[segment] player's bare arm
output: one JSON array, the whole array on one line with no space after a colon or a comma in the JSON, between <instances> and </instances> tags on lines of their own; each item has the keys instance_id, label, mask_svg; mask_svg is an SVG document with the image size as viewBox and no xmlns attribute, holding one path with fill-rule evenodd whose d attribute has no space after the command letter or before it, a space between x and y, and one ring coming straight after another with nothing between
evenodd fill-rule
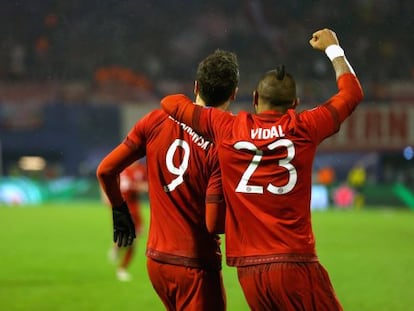
<instances>
[{"instance_id":1,"label":"player's bare arm","mask_svg":"<svg viewBox=\"0 0 414 311\"><path fill-rule=\"evenodd\" d=\"M335 32L326 28L321 30L314 32L309 42L311 46L315 49L323 51L327 54L331 61L336 74L337 79L342 75L346 73L355 73L345 57L343 49L339 46L339 41Z\"/></svg>"}]
</instances>

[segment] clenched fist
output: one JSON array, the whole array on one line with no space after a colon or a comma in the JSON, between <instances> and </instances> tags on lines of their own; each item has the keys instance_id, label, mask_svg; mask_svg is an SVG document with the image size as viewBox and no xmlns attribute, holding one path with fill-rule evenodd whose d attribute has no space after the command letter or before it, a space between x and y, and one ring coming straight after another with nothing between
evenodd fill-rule
<instances>
[{"instance_id":1,"label":"clenched fist","mask_svg":"<svg viewBox=\"0 0 414 311\"><path fill-rule=\"evenodd\" d=\"M325 29L320 30L313 33L312 37L309 42L311 46L315 49L323 51L325 51L326 48L331 45L339 45L339 41L338 40L335 32L329 29L325 28Z\"/></svg>"}]
</instances>

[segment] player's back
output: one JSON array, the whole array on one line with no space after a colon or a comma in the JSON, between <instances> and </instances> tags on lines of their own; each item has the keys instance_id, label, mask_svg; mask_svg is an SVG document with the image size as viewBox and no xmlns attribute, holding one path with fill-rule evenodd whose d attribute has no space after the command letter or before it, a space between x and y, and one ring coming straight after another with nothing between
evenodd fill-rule
<instances>
[{"instance_id":1,"label":"player's back","mask_svg":"<svg viewBox=\"0 0 414 311\"><path fill-rule=\"evenodd\" d=\"M160 261L197 267L204 266L220 266L221 257L217 254L218 246L217 236L208 233L205 222L205 200L210 176L218 167L217 156L211 142L198 135L189 127L176 121L159 109L149 114L142 120L141 125L134 128L138 136L145 137L149 188L149 195L151 215L149 236L147 246L147 256Z\"/></svg>"},{"instance_id":2,"label":"player's back","mask_svg":"<svg viewBox=\"0 0 414 311\"><path fill-rule=\"evenodd\" d=\"M271 112L255 115L242 112L233 118L232 129L227 131L230 135L219 142L218 149L222 172L222 180L226 198L229 203L228 209L232 213L227 213L226 236L226 253L229 264L242 265L256 263L262 261L274 261L273 255L290 253L311 255L315 253L314 239L311 226L310 211L310 206L312 163L316 151L317 143L310 133L305 123L293 110L286 114ZM249 234L251 226L255 228L255 236ZM240 257L249 256L241 261Z\"/></svg>"}]
</instances>

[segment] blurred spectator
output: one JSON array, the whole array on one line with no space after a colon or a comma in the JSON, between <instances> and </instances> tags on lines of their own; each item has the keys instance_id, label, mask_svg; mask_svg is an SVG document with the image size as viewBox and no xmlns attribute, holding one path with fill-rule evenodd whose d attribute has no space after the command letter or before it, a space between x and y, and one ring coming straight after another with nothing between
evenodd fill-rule
<instances>
[{"instance_id":1,"label":"blurred spectator","mask_svg":"<svg viewBox=\"0 0 414 311\"><path fill-rule=\"evenodd\" d=\"M74 0L8 4L2 7L0 22L5 33L9 33L8 41L20 42L22 47L31 47L35 44L32 51L9 47L14 54L9 77L20 76L25 70L29 78L51 78L62 81L73 80L92 81L96 70L111 64L129 68L134 72L138 72L154 83L153 93L164 93L162 86L171 81L182 83L192 77L193 73L187 68L195 68L199 56L219 48L235 51L238 55L241 69L239 99L249 98L258 76L276 62L285 64L298 78L298 85L303 89L302 100L317 101L331 93L333 89L321 88L310 79L316 74L321 79L330 77L331 73L326 63L311 55L302 55L304 49L296 47L306 41L309 32L326 24L342 35L341 44L348 48L351 57L359 70L358 74L365 87L367 101L374 99L387 100L387 86L394 81L413 80L414 60L411 55L414 45L414 40L405 34L414 32L412 18L414 11L414 2L400 0L362 1L358 0L318 1L281 0L277 2L269 0L218 1L155 1L142 3L130 0L120 1L100 1L98 7L95 1ZM21 62L26 56L27 62Z\"/></svg>"},{"instance_id":2,"label":"blurred spectator","mask_svg":"<svg viewBox=\"0 0 414 311\"><path fill-rule=\"evenodd\" d=\"M23 79L26 75L26 52L25 47L21 44L16 44L11 47L10 52L10 64L8 76L11 80L19 80Z\"/></svg>"},{"instance_id":3,"label":"blurred spectator","mask_svg":"<svg viewBox=\"0 0 414 311\"><path fill-rule=\"evenodd\" d=\"M335 175L335 171L332 167L328 166L327 166L319 169L317 173L317 183L327 186L331 186L335 181L336 176Z\"/></svg>"},{"instance_id":4,"label":"blurred spectator","mask_svg":"<svg viewBox=\"0 0 414 311\"><path fill-rule=\"evenodd\" d=\"M354 204L356 208L361 208L364 204L365 203L363 191L364 187L366 183L366 170L364 166L359 164L356 164L349 172L347 179L349 185L354 191L355 200Z\"/></svg>"},{"instance_id":5,"label":"blurred spectator","mask_svg":"<svg viewBox=\"0 0 414 311\"><path fill-rule=\"evenodd\" d=\"M346 184L342 184L337 187L332 193L334 205L339 208L349 208L353 206L355 198L355 193L353 189L347 185Z\"/></svg>"}]
</instances>

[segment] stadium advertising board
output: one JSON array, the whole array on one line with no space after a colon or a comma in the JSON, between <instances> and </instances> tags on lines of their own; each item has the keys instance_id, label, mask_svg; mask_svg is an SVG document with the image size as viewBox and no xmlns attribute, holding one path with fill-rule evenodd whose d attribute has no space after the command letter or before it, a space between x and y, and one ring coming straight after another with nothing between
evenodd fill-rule
<instances>
[{"instance_id":1,"label":"stadium advertising board","mask_svg":"<svg viewBox=\"0 0 414 311\"><path fill-rule=\"evenodd\" d=\"M325 141L320 147L320 151L386 151L401 150L407 146L414 145L414 115L414 105L402 105L397 107L392 105L386 105L376 106L372 105L358 107L348 120L343 123L340 131L336 134Z\"/></svg>"}]
</instances>

